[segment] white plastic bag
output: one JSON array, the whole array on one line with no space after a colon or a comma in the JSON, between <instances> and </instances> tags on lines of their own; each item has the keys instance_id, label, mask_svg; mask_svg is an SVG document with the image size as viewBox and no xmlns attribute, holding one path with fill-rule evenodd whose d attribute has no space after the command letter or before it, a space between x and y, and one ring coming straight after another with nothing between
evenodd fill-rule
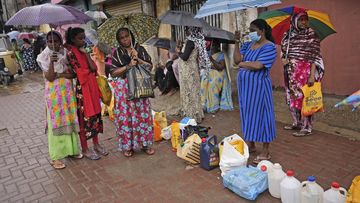
<instances>
[{"instance_id":1,"label":"white plastic bag","mask_svg":"<svg viewBox=\"0 0 360 203\"><path fill-rule=\"evenodd\" d=\"M161 137L166 140L167 140L171 139L172 135L171 125L169 126L168 126L162 129L161 132Z\"/></svg>"},{"instance_id":2,"label":"white plastic bag","mask_svg":"<svg viewBox=\"0 0 360 203\"><path fill-rule=\"evenodd\" d=\"M247 161L249 157L249 152L247 144L244 141L239 135L236 134L223 138L223 143L224 143L220 159L220 170L222 171L221 175L224 176L228 171L245 166L247 165ZM236 140L240 140L244 142L244 154L242 154L233 147L230 143L231 141L235 141Z\"/></svg>"}]
</instances>

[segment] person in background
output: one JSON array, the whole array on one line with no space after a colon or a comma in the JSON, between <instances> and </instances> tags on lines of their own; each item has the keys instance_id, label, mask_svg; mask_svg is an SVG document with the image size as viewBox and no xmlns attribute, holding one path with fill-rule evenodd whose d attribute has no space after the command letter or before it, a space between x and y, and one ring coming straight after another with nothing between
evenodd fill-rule
<instances>
[{"instance_id":1,"label":"person in background","mask_svg":"<svg viewBox=\"0 0 360 203\"><path fill-rule=\"evenodd\" d=\"M47 47L38 55L37 60L39 66L42 70L45 78L45 97L46 109L47 125L46 129L48 136L49 153L51 161L51 165L56 169L62 169L66 167L64 163L60 160L69 156L79 159L83 157L78 146L78 141L79 139L77 133L79 132L78 119L76 112L76 99L73 90L73 86L72 79L76 77L74 73L70 71L66 57L66 52L63 47L62 39L60 33L52 31L46 35L47 43Z\"/></svg>"},{"instance_id":2,"label":"person in background","mask_svg":"<svg viewBox=\"0 0 360 203\"><path fill-rule=\"evenodd\" d=\"M203 108L202 106L200 94L200 69L205 75L210 70L211 64L210 60L207 54L204 36L200 27L185 27L186 39L184 50L182 52L182 42L178 41L176 50L179 56L179 60L178 64L179 68L179 74L180 96L181 104L183 115L194 119L200 124L204 116Z\"/></svg>"},{"instance_id":3,"label":"person in background","mask_svg":"<svg viewBox=\"0 0 360 203\"><path fill-rule=\"evenodd\" d=\"M263 160L268 160L271 158L269 150L270 143L276 138L275 119L272 91L272 82L270 76L270 70L276 58L276 49L273 38L271 34L271 27L267 24L265 20L257 19L251 22L249 36L252 42L246 42L239 48L240 36L240 32L236 30L235 35L236 40L234 54L234 62L240 68L237 76L238 96L242 129L245 141L249 142L249 150L251 154L256 151L255 141L263 143L263 150L253 161L254 163L258 163Z\"/></svg>"},{"instance_id":4,"label":"person in background","mask_svg":"<svg viewBox=\"0 0 360 203\"><path fill-rule=\"evenodd\" d=\"M299 12L301 13L294 14L291 21L292 25L290 30L284 34L281 45L282 61L284 68L284 75L286 98L287 103L289 106L293 121L292 125L288 125L284 126L284 129L289 130L299 130L298 132L294 132L293 135L299 137L300 137L312 134L313 120L313 115L302 118L301 113L302 104L303 100L302 87L307 84L311 87L316 82L320 82L324 74L324 66L320 51L320 40L319 38L313 29L309 28L308 16L306 12Z\"/></svg>"},{"instance_id":5,"label":"person in background","mask_svg":"<svg viewBox=\"0 0 360 203\"><path fill-rule=\"evenodd\" d=\"M128 94L128 80L126 77L126 72L136 66L143 65L152 67L151 58L145 49L136 42L128 28L119 28L116 34L116 38L119 44L119 45L112 57L112 66L110 72L115 84L114 93L115 97L114 108L114 122L116 129L116 133L119 138L119 148L125 157L130 157L134 155L134 149L140 149L149 155L153 155L156 151L152 148L153 140L153 121L150 106L150 102L148 98L142 98L130 100L127 100Z\"/></svg>"},{"instance_id":6,"label":"person in background","mask_svg":"<svg viewBox=\"0 0 360 203\"><path fill-rule=\"evenodd\" d=\"M155 74L155 84L159 89L162 95L168 94L171 95L175 93L179 87L178 81L177 81L174 70L173 69L173 64L174 62L178 57L175 52L175 48L168 50L168 56L169 58L165 65L158 64Z\"/></svg>"},{"instance_id":7,"label":"person in background","mask_svg":"<svg viewBox=\"0 0 360 203\"><path fill-rule=\"evenodd\" d=\"M100 96L100 91L96 79L96 71L97 71L95 63L91 60L90 55L84 50L85 42L85 36L84 29L78 27L74 28L70 27L66 33L66 47L68 52L67 57L72 69L76 73L77 79L76 90L77 106L78 110L77 110L79 122L80 130L79 134L83 153L86 158L93 160L97 160L101 158L99 155L108 156L108 151L99 144L98 134L103 132L103 123L101 115ZM92 138L94 146L94 151L90 150L87 144L87 139L91 139Z\"/></svg>"},{"instance_id":8,"label":"person in background","mask_svg":"<svg viewBox=\"0 0 360 203\"><path fill-rule=\"evenodd\" d=\"M34 51L30 41L28 41L30 40L25 38L24 40L23 38L24 43L21 49L22 54L23 58L24 68L25 71L30 71L31 73L37 70L37 65L34 56Z\"/></svg>"},{"instance_id":9,"label":"person in background","mask_svg":"<svg viewBox=\"0 0 360 203\"><path fill-rule=\"evenodd\" d=\"M231 88L230 81L227 69L228 69L229 63L226 63L226 57L224 53L220 49L220 44L217 40L213 40L215 41L210 42L208 48L209 52L208 52L212 67L207 77L204 74L201 78L201 98L203 106L205 112L213 113L220 109L221 110L233 110L233 105L231 95Z\"/></svg>"}]
</instances>

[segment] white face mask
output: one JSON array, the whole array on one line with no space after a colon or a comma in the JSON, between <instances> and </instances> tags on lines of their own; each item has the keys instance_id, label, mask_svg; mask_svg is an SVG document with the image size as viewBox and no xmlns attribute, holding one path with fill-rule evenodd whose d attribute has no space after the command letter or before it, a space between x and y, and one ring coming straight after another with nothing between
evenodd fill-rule
<instances>
[{"instance_id":1,"label":"white face mask","mask_svg":"<svg viewBox=\"0 0 360 203\"><path fill-rule=\"evenodd\" d=\"M254 32L250 32L249 34L249 38L250 38L252 42L258 42L261 38L260 34L259 36L258 33L256 31Z\"/></svg>"}]
</instances>

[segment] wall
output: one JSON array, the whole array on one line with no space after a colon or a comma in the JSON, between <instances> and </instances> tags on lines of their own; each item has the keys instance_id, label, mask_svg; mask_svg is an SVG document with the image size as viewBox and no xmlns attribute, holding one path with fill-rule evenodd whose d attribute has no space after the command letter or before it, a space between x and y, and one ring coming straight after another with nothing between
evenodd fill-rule
<instances>
[{"instance_id":1,"label":"wall","mask_svg":"<svg viewBox=\"0 0 360 203\"><path fill-rule=\"evenodd\" d=\"M323 92L338 95L348 95L360 89L360 60L359 56L360 48L360 9L360 0L348 0L344 1L336 0L283 0L282 4L270 7L269 10L295 5L301 7L310 8L314 10L318 10L329 14L331 21L335 27L337 33L329 36L321 42L321 49L325 65L325 75L323 81ZM279 59L277 62L273 68L271 75L275 86L283 86L283 80L282 67Z\"/></svg>"}]
</instances>

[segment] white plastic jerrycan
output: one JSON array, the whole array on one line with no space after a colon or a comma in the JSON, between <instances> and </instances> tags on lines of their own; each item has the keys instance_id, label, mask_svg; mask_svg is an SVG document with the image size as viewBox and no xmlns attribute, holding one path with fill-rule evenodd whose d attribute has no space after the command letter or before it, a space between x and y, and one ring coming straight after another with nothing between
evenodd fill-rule
<instances>
[{"instance_id":1,"label":"white plastic jerrycan","mask_svg":"<svg viewBox=\"0 0 360 203\"><path fill-rule=\"evenodd\" d=\"M294 173L292 170L288 170L286 174L286 177L281 181L280 186L280 194L282 203L300 203L300 188L301 184L299 180L294 177Z\"/></svg>"},{"instance_id":2,"label":"white plastic jerrycan","mask_svg":"<svg viewBox=\"0 0 360 203\"><path fill-rule=\"evenodd\" d=\"M269 191L272 196L276 198L281 198L280 191L280 184L281 182L286 176L285 172L282 170L282 166L278 163L274 163L276 164L273 164L272 168L273 169L268 172L268 183Z\"/></svg>"},{"instance_id":3,"label":"white plastic jerrycan","mask_svg":"<svg viewBox=\"0 0 360 203\"><path fill-rule=\"evenodd\" d=\"M324 191L322 187L318 184L316 182L316 178L313 176L309 176L307 180L308 181L303 181L301 184L301 194L300 200L301 198L301 203L323 203L323 195Z\"/></svg>"},{"instance_id":4,"label":"white plastic jerrycan","mask_svg":"<svg viewBox=\"0 0 360 203\"><path fill-rule=\"evenodd\" d=\"M273 166L273 163L267 160L263 160L259 162L257 166L258 169L264 171L268 173L272 170Z\"/></svg>"},{"instance_id":5,"label":"white plastic jerrycan","mask_svg":"<svg viewBox=\"0 0 360 203\"><path fill-rule=\"evenodd\" d=\"M347 192L344 188L340 187L339 183L335 182L334 181L331 185L331 188L324 192L323 197L323 202L326 203L345 203Z\"/></svg>"}]
</instances>

